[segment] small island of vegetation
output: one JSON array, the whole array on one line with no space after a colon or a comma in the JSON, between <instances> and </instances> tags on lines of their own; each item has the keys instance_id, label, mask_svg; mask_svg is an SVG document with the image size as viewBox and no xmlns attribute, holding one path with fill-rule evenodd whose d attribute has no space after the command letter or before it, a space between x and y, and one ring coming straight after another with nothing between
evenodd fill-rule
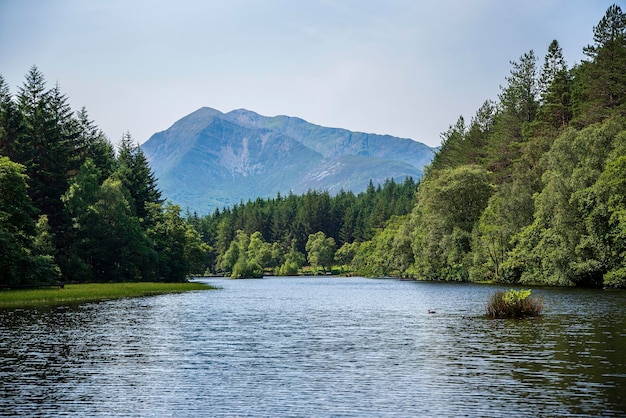
<instances>
[{"instance_id":1,"label":"small island of vegetation","mask_svg":"<svg viewBox=\"0 0 626 418\"><path fill-rule=\"evenodd\" d=\"M507 319L535 317L539 316L543 308L543 301L535 296L531 296L531 290L527 289L517 290L512 289L505 292L501 291L497 291L492 297L489 302L486 309L486 314L488 318L497 319Z\"/></svg>"}]
</instances>

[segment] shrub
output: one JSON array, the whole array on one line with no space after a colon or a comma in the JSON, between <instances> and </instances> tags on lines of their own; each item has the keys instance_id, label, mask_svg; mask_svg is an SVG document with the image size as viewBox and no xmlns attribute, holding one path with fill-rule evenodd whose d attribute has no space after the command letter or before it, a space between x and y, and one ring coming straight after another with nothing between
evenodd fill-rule
<instances>
[{"instance_id":1,"label":"shrub","mask_svg":"<svg viewBox=\"0 0 626 418\"><path fill-rule=\"evenodd\" d=\"M531 296L531 290L510 290L506 292L497 291L491 298L487 306L486 311L487 317L492 318L519 318L540 316L543 306L543 301L535 296Z\"/></svg>"}]
</instances>

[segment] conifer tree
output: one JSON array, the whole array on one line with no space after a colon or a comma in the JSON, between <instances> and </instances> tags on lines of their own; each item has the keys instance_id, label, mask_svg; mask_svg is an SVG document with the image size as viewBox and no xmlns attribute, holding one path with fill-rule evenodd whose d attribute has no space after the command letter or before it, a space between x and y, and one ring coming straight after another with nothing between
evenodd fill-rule
<instances>
[{"instance_id":1,"label":"conifer tree","mask_svg":"<svg viewBox=\"0 0 626 418\"><path fill-rule=\"evenodd\" d=\"M8 86L4 78L0 74L0 154L7 156L13 161L18 161L15 149L15 140L18 135L20 124L20 118Z\"/></svg>"},{"instance_id":2,"label":"conifer tree","mask_svg":"<svg viewBox=\"0 0 626 418\"><path fill-rule=\"evenodd\" d=\"M557 40L553 40L549 46L544 62L539 81L541 96L540 118L557 128L562 128L566 126L571 119L571 96L572 80L563 56L561 48Z\"/></svg>"},{"instance_id":3,"label":"conifer tree","mask_svg":"<svg viewBox=\"0 0 626 418\"><path fill-rule=\"evenodd\" d=\"M61 235L68 224L63 216L63 205L59 197L68 189L68 178L75 166L74 149L73 141L77 136L77 129L66 98L60 91L58 85L51 90L47 91L43 74L34 65L26 76L26 81L19 90L17 98L17 106L22 118L20 132L14 142L16 155L19 162L25 165L29 179L29 193L35 206L41 214L48 215L53 234L57 235L57 240L63 241Z\"/></svg>"},{"instance_id":4,"label":"conifer tree","mask_svg":"<svg viewBox=\"0 0 626 418\"><path fill-rule=\"evenodd\" d=\"M605 15L593 29L593 44L584 48L585 54L591 58L591 62L583 62L577 73L581 79L577 98L579 118L586 123L596 122L608 116L614 111L626 115L626 15L618 5L614 4L607 9Z\"/></svg>"},{"instance_id":5,"label":"conifer tree","mask_svg":"<svg viewBox=\"0 0 626 418\"><path fill-rule=\"evenodd\" d=\"M130 200L131 206L135 214L141 219L145 219L148 213L145 207L145 203L163 203L160 192L157 187L156 179L143 152L139 146L133 142L132 136L127 132L123 136L118 149L118 167L114 177L120 179L123 185L130 194L131 198Z\"/></svg>"}]
</instances>

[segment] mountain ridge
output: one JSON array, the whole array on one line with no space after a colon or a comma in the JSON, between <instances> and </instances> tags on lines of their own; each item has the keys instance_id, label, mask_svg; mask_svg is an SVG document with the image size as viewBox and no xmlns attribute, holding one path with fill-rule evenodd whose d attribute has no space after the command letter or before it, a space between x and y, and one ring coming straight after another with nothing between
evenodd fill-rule
<instances>
[{"instance_id":1,"label":"mountain ridge","mask_svg":"<svg viewBox=\"0 0 626 418\"><path fill-rule=\"evenodd\" d=\"M376 184L391 178L402 180L407 177L421 178L423 166L431 161L434 149L411 139L349 131L341 128L329 128L310 123L303 119L284 115L269 117L244 109L237 109L227 113L208 107L202 107L175 122L170 128L155 134L141 146L158 180L158 184L165 197L184 208L203 214L251 199L274 197L278 193L305 193L308 189L327 190L333 194L343 190L357 193L365 189L371 179Z\"/></svg>"}]
</instances>

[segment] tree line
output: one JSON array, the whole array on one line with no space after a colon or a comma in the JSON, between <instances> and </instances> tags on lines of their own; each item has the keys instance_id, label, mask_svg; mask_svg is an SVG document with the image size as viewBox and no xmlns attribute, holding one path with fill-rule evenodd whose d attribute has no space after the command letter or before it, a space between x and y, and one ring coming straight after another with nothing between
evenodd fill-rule
<instances>
[{"instance_id":1,"label":"tree line","mask_svg":"<svg viewBox=\"0 0 626 418\"><path fill-rule=\"evenodd\" d=\"M242 267L247 266L248 275L255 276L268 269L277 274L293 275L297 273L299 268L306 265L329 270L334 261L335 251L345 244L370 240L378 229L383 228L390 218L410 213L414 205L417 183L410 176L400 183L390 179L376 186L371 181L364 192L358 194L342 191L332 197L329 192L312 190L300 196L289 193L286 197L279 194L274 198L258 199L220 210L203 217L187 212L187 219L201 235L204 242L210 247L207 269L212 275L224 273L241 276ZM239 259L238 268L234 268ZM246 259L240 259L245 254Z\"/></svg>"},{"instance_id":2,"label":"tree line","mask_svg":"<svg viewBox=\"0 0 626 418\"><path fill-rule=\"evenodd\" d=\"M468 123L462 116L442 134L442 144L425 173L407 210L389 210L395 200L384 197L384 188L356 197L345 194L332 198L323 193L311 192L305 196L253 202L205 218L200 228L213 250L213 269L230 271L235 263L230 243L252 241L266 238L268 251L273 247L275 272L294 272L293 267L318 261L317 255L309 256L310 240L329 240L325 246L332 250L323 263L340 263L355 273L370 276L398 276L426 280L483 281L534 284L626 287L626 16L618 5L611 5L593 31L593 42L583 50L587 58L569 69L557 39L549 43L542 65L532 49L515 61L496 101L487 99ZM253 258L254 250L245 254Z\"/></svg>"},{"instance_id":3,"label":"tree line","mask_svg":"<svg viewBox=\"0 0 626 418\"><path fill-rule=\"evenodd\" d=\"M88 116L84 108L77 112L72 111L65 96L57 85L49 89L41 72L33 65L15 97L0 75L0 287L17 287L63 280L67 282L112 281L182 281L191 272L205 264L206 249L198 234L180 215L180 208L163 201L145 156L129 134L124 135L117 150Z\"/></svg>"},{"instance_id":4,"label":"tree line","mask_svg":"<svg viewBox=\"0 0 626 418\"><path fill-rule=\"evenodd\" d=\"M205 271L239 277L255 277L270 269L277 274L294 275L306 264L327 271L336 263L355 273L370 276L398 276L426 280L491 281L511 283L626 287L626 16L618 5L611 5L593 31L593 42L583 50L587 58L569 69L557 39L549 43L542 65L532 49L513 62L497 100L486 100L467 124L463 115L442 134L442 144L418 185L412 178L400 183L390 180L377 187L370 183L366 191L357 195L343 191L335 196L319 191L248 201L203 217L189 213L181 218L179 207L163 202L142 151L127 134L116 151L83 110L74 114L57 86L48 90L39 71L33 67L15 98L0 77L0 264L3 285L33 282L61 275L67 280L182 280L188 272Z\"/></svg>"}]
</instances>

